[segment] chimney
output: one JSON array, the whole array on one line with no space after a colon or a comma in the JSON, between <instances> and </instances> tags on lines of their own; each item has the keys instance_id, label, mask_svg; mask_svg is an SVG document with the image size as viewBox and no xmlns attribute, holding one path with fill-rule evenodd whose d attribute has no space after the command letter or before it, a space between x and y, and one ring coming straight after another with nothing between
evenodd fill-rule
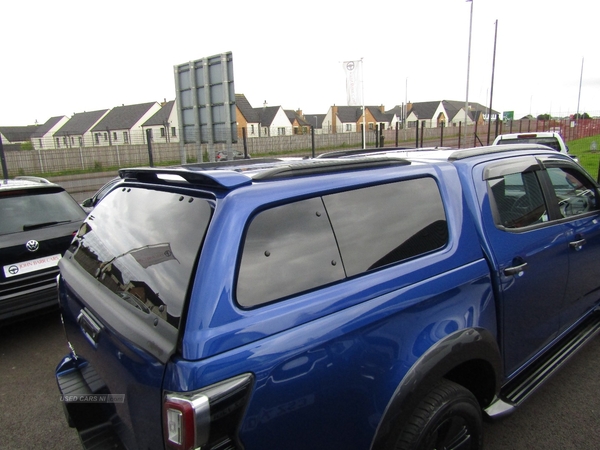
<instances>
[{"instance_id":1,"label":"chimney","mask_svg":"<svg viewBox=\"0 0 600 450\"><path fill-rule=\"evenodd\" d=\"M381 105L380 106L380 111L381 113L385 113L385 109L383 104Z\"/></svg>"},{"instance_id":2,"label":"chimney","mask_svg":"<svg viewBox=\"0 0 600 450\"><path fill-rule=\"evenodd\" d=\"M338 107L334 105L333 105L331 109L332 109L332 133L337 133L337 117Z\"/></svg>"}]
</instances>

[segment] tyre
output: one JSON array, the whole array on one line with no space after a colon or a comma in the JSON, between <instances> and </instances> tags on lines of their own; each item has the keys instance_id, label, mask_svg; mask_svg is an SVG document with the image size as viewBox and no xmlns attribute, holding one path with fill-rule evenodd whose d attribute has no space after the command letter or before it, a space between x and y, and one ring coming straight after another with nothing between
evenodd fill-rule
<instances>
[{"instance_id":1,"label":"tyre","mask_svg":"<svg viewBox=\"0 0 600 450\"><path fill-rule=\"evenodd\" d=\"M481 409L474 395L464 387L447 380L443 380L428 393L416 408L401 432L395 444L394 450L442 450L479 450L482 446L482 416Z\"/></svg>"}]
</instances>

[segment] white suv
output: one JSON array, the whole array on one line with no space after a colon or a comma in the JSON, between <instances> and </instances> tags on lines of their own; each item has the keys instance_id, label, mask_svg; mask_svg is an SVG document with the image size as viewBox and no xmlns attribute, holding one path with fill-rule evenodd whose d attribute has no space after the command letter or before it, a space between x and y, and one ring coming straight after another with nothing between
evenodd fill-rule
<instances>
[{"instance_id":1,"label":"white suv","mask_svg":"<svg viewBox=\"0 0 600 450\"><path fill-rule=\"evenodd\" d=\"M494 140L493 145L525 143L530 144L541 144L552 148L562 153L568 154L569 151L560 134L555 132L535 132L529 133L500 134Z\"/></svg>"}]
</instances>

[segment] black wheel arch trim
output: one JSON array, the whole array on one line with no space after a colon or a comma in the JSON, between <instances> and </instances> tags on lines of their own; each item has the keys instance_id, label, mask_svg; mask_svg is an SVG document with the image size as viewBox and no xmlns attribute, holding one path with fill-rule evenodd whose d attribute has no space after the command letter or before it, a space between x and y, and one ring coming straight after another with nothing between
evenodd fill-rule
<instances>
[{"instance_id":1,"label":"black wheel arch trim","mask_svg":"<svg viewBox=\"0 0 600 450\"><path fill-rule=\"evenodd\" d=\"M402 379L386 408L377 428L371 447L372 450L378 450L383 448L394 429L395 424L406 419L417 405L423 395L434 387L437 382L460 365L472 361L481 360L488 363L495 375L494 386L494 394L498 393L501 385L502 361L497 341L489 331L482 328L474 327L459 330L449 335L432 345L413 365Z\"/></svg>"}]
</instances>

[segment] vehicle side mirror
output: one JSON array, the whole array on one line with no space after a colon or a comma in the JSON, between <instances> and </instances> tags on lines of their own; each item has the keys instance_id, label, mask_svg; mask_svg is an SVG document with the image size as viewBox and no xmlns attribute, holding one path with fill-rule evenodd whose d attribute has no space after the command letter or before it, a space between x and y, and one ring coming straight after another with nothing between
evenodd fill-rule
<instances>
[{"instance_id":1,"label":"vehicle side mirror","mask_svg":"<svg viewBox=\"0 0 600 450\"><path fill-rule=\"evenodd\" d=\"M93 207L93 199L91 198L87 198L80 204L84 207Z\"/></svg>"}]
</instances>

